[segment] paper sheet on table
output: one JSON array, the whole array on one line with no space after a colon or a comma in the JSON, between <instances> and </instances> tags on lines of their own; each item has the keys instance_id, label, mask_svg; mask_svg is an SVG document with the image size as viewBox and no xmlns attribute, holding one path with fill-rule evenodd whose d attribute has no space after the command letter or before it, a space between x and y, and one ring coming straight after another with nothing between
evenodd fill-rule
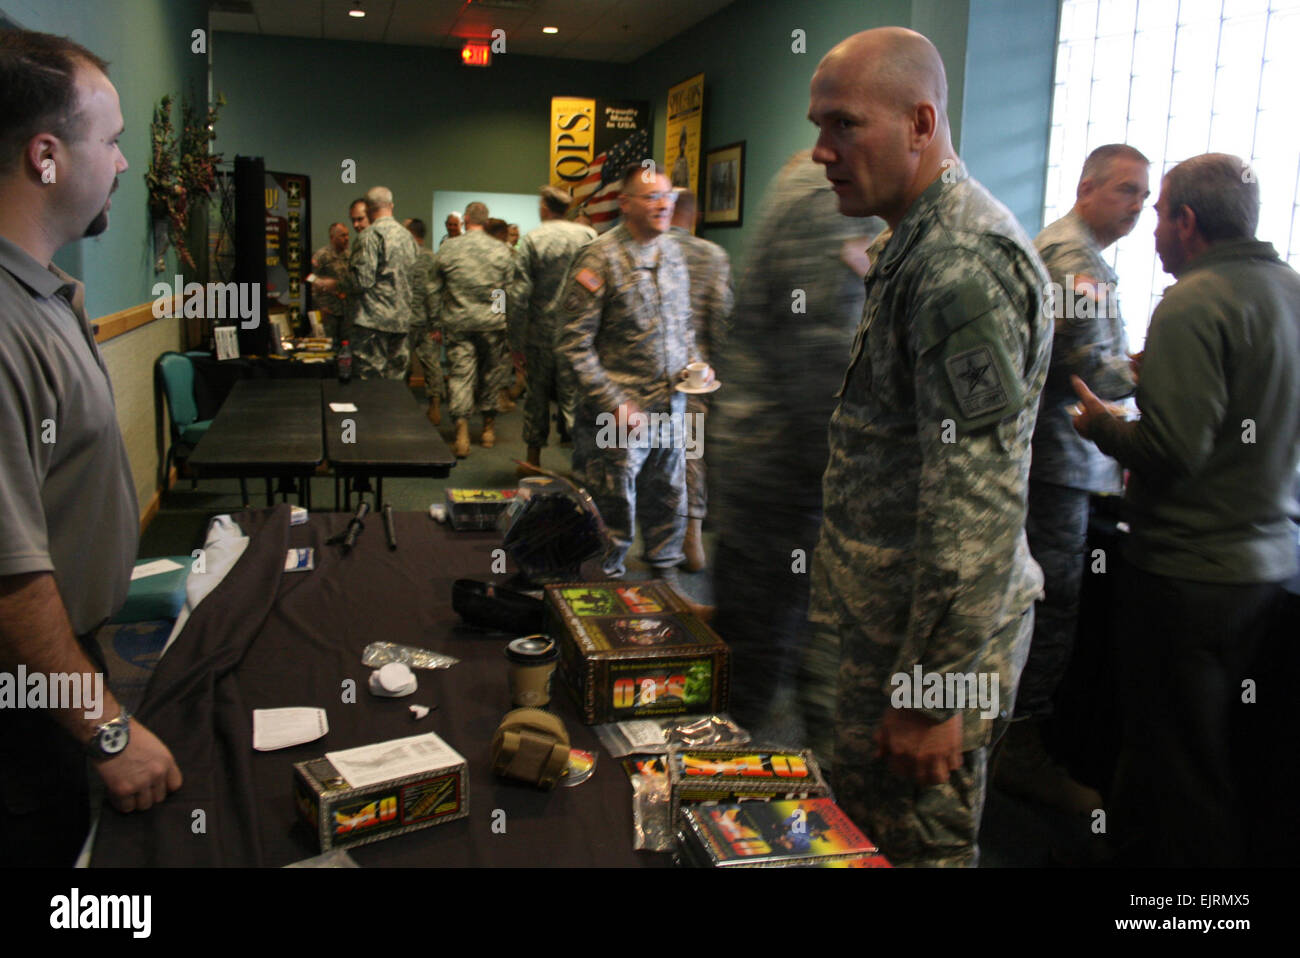
<instances>
[{"instance_id":1,"label":"paper sheet on table","mask_svg":"<svg viewBox=\"0 0 1300 958\"><path fill-rule=\"evenodd\" d=\"M181 564L169 559L160 559L134 567L131 576L132 581L184 568Z\"/></svg>"},{"instance_id":2,"label":"paper sheet on table","mask_svg":"<svg viewBox=\"0 0 1300 958\"><path fill-rule=\"evenodd\" d=\"M329 406L332 412L340 413L349 412L356 412L357 408L355 404L348 402L330 402Z\"/></svg>"},{"instance_id":3,"label":"paper sheet on table","mask_svg":"<svg viewBox=\"0 0 1300 958\"><path fill-rule=\"evenodd\" d=\"M433 732L427 734L386 741L343 751L326 753L326 757L342 777L354 788L362 787L400 777L460 763L464 759Z\"/></svg>"},{"instance_id":4,"label":"paper sheet on table","mask_svg":"<svg viewBox=\"0 0 1300 958\"><path fill-rule=\"evenodd\" d=\"M289 707L276 709L254 709L253 714L253 749L261 751L269 751L306 743L324 736L328 731L327 713L322 709L306 707Z\"/></svg>"}]
</instances>

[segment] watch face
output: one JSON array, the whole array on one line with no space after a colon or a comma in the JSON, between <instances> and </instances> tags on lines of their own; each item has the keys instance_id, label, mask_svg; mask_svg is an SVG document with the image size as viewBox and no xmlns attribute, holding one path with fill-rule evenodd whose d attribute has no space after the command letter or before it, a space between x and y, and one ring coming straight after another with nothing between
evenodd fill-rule
<instances>
[{"instance_id":1,"label":"watch face","mask_svg":"<svg viewBox=\"0 0 1300 958\"><path fill-rule=\"evenodd\" d=\"M125 749L129 740L129 726L124 723L120 725L114 725L102 729L99 734L99 746L106 755L116 755Z\"/></svg>"}]
</instances>

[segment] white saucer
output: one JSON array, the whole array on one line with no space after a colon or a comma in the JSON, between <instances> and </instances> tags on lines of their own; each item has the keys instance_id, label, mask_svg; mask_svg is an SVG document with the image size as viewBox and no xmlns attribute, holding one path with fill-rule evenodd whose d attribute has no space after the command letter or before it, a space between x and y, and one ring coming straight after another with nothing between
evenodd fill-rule
<instances>
[{"instance_id":1,"label":"white saucer","mask_svg":"<svg viewBox=\"0 0 1300 958\"><path fill-rule=\"evenodd\" d=\"M680 392L693 395L708 394L714 392L722 386L721 382L716 379L709 384L703 387L695 388L690 387L685 381L679 382L674 387Z\"/></svg>"}]
</instances>

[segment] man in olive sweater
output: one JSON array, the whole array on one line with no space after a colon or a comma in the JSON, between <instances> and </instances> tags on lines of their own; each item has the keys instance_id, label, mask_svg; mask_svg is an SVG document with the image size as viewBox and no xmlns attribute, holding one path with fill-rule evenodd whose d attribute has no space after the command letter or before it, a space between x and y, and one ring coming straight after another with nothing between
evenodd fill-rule
<instances>
[{"instance_id":1,"label":"man in olive sweater","mask_svg":"<svg viewBox=\"0 0 1300 958\"><path fill-rule=\"evenodd\" d=\"M1259 213L1259 188L1252 171L1233 155L1205 154L1180 163L1165 175L1157 205L1156 248L1165 270L1176 277L1152 316L1135 395L1142 417L1134 423L1115 418L1079 379L1074 380L1084 408L1074 421L1078 431L1132 472L1126 496L1132 530L1126 551L1133 569L1126 583L1120 641L1124 654L1124 740L1109 810L1121 853L1135 863L1174 866L1243 864L1246 842L1237 778L1232 765L1232 731L1268 681L1284 696L1290 677L1253 674L1253 659L1280 601L1283 582L1296 572L1295 472L1300 452L1300 278L1267 243L1253 239Z\"/></svg>"}]
</instances>

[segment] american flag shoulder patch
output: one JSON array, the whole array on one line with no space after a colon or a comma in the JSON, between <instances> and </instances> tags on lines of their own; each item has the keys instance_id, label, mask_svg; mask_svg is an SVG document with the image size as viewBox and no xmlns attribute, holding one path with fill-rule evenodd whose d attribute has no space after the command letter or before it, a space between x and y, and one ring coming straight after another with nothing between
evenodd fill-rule
<instances>
[{"instance_id":1,"label":"american flag shoulder patch","mask_svg":"<svg viewBox=\"0 0 1300 958\"><path fill-rule=\"evenodd\" d=\"M590 292L595 294L604 284L604 280L590 269L584 267L575 274L575 280Z\"/></svg>"}]
</instances>

